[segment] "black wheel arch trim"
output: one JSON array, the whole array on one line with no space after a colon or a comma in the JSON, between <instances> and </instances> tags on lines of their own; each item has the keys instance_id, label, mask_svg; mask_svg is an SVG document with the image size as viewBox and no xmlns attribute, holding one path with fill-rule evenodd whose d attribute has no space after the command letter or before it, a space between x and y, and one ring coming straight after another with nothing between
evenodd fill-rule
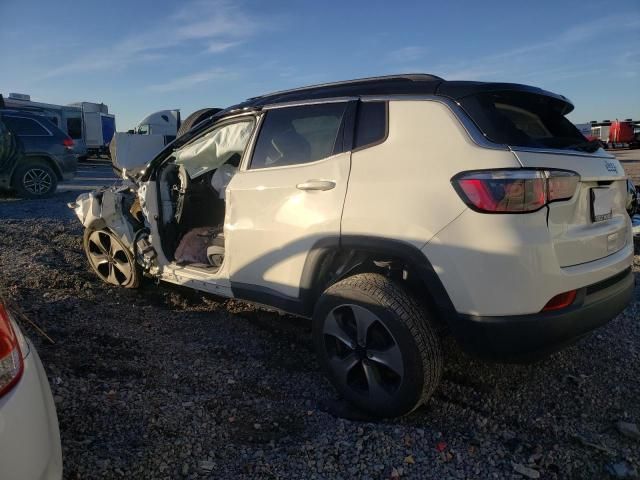
<instances>
[{"instance_id":1,"label":"black wheel arch trim","mask_svg":"<svg viewBox=\"0 0 640 480\"><path fill-rule=\"evenodd\" d=\"M418 247L405 242L387 238L355 235L341 235L343 236L327 237L316 241L308 253L305 262L300 282L299 293L297 297L286 296L271 288L258 285L236 282L231 278L230 284L234 297L274 308L297 315L309 318L313 315L315 304L326 288L351 274L373 255L393 258L402 261L417 272L430 297L442 318L447 319L457 313L446 290L430 261Z\"/></svg>"}]
</instances>

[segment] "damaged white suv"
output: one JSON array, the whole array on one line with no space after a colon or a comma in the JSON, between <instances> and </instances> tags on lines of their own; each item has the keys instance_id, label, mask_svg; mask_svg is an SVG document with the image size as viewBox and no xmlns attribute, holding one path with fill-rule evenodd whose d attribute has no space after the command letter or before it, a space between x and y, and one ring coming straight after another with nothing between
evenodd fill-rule
<instances>
[{"instance_id":1,"label":"damaged white suv","mask_svg":"<svg viewBox=\"0 0 640 480\"><path fill-rule=\"evenodd\" d=\"M84 245L91 266L106 283L135 288L143 275L223 296L254 302L313 319L313 330L319 361L340 393L353 404L377 416L396 416L412 411L434 392L443 369L439 334L448 329L466 351L494 360L525 360L556 350L615 317L630 301L633 290L631 227L625 208L626 176L618 161L584 138L564 116L574 108L565 97L524 85L449 81L430 75L397 75L314 86L257 97L213 115L170 144L149 164L126 169L123 186L82 195L72 206L86 229Z\"/></svg>"}]
</instances>

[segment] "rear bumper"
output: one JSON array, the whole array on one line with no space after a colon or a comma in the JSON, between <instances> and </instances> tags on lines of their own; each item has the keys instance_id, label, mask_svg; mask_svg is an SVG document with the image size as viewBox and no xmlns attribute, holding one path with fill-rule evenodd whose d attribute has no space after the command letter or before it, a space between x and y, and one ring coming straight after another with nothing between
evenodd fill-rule
<instances>
[{"instance_id":1,"label":"rear bumper","mask_svg":"<svg viewBox=\"0 0 640 480\"><path fill-rule=\"evenodd\" d=\"M524 315L502 316L484 316L460 314L449 322L452 332L464 350L473 355L494 361L531 361L542 357L572 343L587 333L609 322L628 305L632 298L634 289L634 275L630 268L619 274L597 283L580 289L573 305L560 311Z\"/></svg>"},{"instance_id":2,"label":"rear bumper","mask_svg":"<svg viewBox=\"0 0 640 480\"><path fill-rule=\"evenodd\" d=\"M59 165L62 177L63 180L67 181L72 179L75 177L77 170L77 165L78 161L76 155L72 153L66 153L60 157Z\"/></svg>"}]
</instances>

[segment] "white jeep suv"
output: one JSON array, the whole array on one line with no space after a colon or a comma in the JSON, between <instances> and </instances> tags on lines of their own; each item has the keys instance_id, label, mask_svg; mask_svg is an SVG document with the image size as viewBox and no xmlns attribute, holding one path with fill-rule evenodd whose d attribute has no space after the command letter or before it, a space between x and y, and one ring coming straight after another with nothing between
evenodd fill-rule
<instances>
[{"instance_id":1,"label":"white jeep suv","mask_svg":"<svg viewBox=\"0 0 640 480\"><path fill-rule=\"evenodd\" d=\"M313 86L256 97L212 115L178 138L147 165L129 164L124 173L129 179L122 186L82 195L72 207L86 229L83 243L91 266L104 281L132 289L143 275L227 297L234 297L313 319L313 334L319 360L339 393L358 407L378 416L396 416L412 411L434 392L443 369L439 333L448 329L466 351L489 359L522 361L556 350L615 317L631 300L634 280L631 270L633 247L630 219L625 211L626 176L618 160L586 140L564 116L574 108L565 97L525 85L451 81L428 75L398 75Z\"/></svg>"}]
</instances>

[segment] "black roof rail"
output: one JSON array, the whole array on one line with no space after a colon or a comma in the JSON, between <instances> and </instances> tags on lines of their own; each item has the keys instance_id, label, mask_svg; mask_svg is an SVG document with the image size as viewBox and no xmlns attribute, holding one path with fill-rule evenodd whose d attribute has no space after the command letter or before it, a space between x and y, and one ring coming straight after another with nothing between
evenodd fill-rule
<instances>
[{"instance_id":1,"label":"black roof rail","mask_svg":"<svg viewBox=\"0 0 640 480\"><path fill-rule=\"evenodd\" d=\"M435 75L429 74L396 74L390 75L370 77L341 81L323 83L289 89L282 90L249 98L248 101L269 97L284 95L286 94L319 89L326 89L344 86L349 86L355 84L364 84L389 83L394 80L406 80L414 82L419 81L443 81L444 79Z\"/></svg>"}]
</instances>

